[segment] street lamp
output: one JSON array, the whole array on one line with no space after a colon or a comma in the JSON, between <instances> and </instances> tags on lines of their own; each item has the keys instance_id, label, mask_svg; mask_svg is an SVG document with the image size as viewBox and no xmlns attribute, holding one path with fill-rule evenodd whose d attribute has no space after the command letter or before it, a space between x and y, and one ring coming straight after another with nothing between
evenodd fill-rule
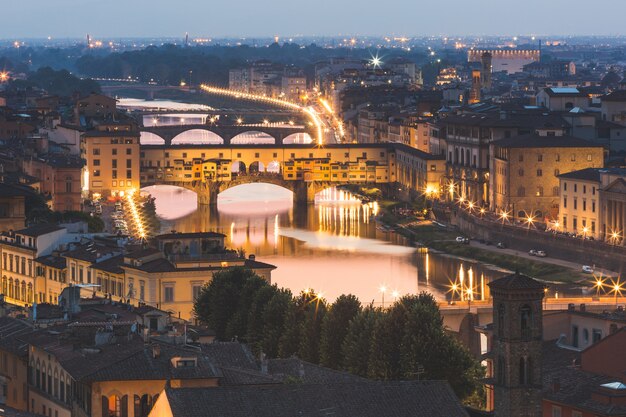
<instances>
[{"instance_id":1,"label":"street lamp","mask_svg":"<svg viewBox=\"0 0 626 417\"><path fill-rule=\"evenodd\" d=\"M618 240L619 242L620 236L620 235L618 231L614 230L611 234L611 239L613 243L613 245L617 245Z\"/></svg>"},{"instance_id":2,"label":"street lamp","mask_svg":"<svg viewBox=\"0 0 626 417\"><path fill-rule=\"evenodd\" d=\"M603 280L601 276L595 278L594 286L596 289L596 296L599 297L600 291L603 290L604 286L605 280Z\"/></svg>"},{"instance_id":3,"label":"street lamp","mask_svg":"<svg viewBox=\"0 0 626 417\"><path fill-rule=\"evenodd\" d=\"M385 293L387 290L387 288L384 284L379 287L379 291L381 292L382 296L382 307L384 310L385 306Z\"/></svg>"},{"instance_id":4,"label":"street lamp","mask_svg":"<svg viewBox=\"0 0 626 417\"><path fill-rule=\"evenodd\" d=\"M619 294L620 298L622 296L623 284L620 280L619 276L616 280L611 279L611 283L610 287L612 292L614 293L615 299L615 305L617 305L617 299Z\"/></svg>"}]
</instances>

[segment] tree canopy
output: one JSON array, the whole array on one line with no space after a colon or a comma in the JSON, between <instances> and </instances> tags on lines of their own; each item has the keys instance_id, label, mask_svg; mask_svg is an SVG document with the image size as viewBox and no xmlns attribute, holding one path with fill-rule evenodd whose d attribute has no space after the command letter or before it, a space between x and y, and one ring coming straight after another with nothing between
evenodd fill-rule
<instances>
[{"instance_id":1,"label":"tree canopy","mask_svg":"<svg viewBox=\"0 0 626 417\"><path fill-rule=\"evenodd\" d=\"M427 293L402 297L387 309L364 307L354 295L342 295L330 304L313 290L306 290L295 296L289 291L270 284L248 269L232 268L215 274L213 280L203 288L194 305L194 311L198 319L212 328L219 340L237 339L250 345L256 354L262 352L272 358L297 356L306 361L369 378L383 380L446 379L461 399L475 402L481 387L479 380L484 374L483 368L464 346L445 330L436 300Z\"/></svg>"}]
</instances>

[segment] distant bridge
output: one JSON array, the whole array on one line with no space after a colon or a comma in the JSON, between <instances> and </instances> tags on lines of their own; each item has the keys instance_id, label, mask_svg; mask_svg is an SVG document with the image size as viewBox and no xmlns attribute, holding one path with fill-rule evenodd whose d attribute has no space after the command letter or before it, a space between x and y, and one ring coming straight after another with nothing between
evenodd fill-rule
<instances>
[{"instance_id":1,"label":"distant bridge","mask_svg":"<svg viewBox=\"0 0 626 417\"><path fill-rule=\"evenodd\" d=\"M276 145L282 145L285 139L291 135L299 133L309 133L309 135L315 135L312 131L304 126L278 125L267 124L244 125L220 125L199 124L195 125L179 125L145 126L140 128L140 132L147 132L156 135L164 140L164 145L171 146L178 146L172 143L175 138L183 133L193 130L201 130L214 133L220 137L223 141L222 145L231 145L231 140L241 134L252 132L257 132L264 133L274 138Z\"/></svg>"},{"instance_id":2,"label":"distant bridge","mask_svg":"<svg viewBox=\"0 0 626 417\"><path fill-rule=\"evenodd\" d=\"M111 96L116 92L127 90L132 90L144 92L149 100L153 100L155 92L168 91L181 91L189 93L197 91L189 86L173 86L167 85L145 84L129 82L115 85L102 85L100 90L104 93Z\"/></svg>"}]
</instances>

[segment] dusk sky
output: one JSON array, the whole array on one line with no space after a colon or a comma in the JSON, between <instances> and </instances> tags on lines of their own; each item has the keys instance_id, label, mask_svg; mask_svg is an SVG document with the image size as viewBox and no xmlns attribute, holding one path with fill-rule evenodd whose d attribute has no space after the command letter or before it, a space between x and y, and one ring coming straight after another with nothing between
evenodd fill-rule
<instances>
[{"instance_id":1,"label":"dusk sky","mask_svg":"<svg viewBox=\"0 0 626 417\"><path fill-rule=\"evenodd\" d=\"M2 2L0 38L11 39L53 36L57 38L82 37L89 33L95 38L104 37L183 36L186 31L192 36L214 37L324 35L401 35L405 36L434 35L462 35L466 34L491 35L507 34L514 35L566 35L624 35L626 30L622 20L626 14L626 0L599 0L591 3L587 0L449 0L442 1L406 0L318 0L314 1L288 0L240 0L236 1L202 0L9 0ZM593 12L589 11L590 6L597 9Z\"/></svg>"}]
</instances>

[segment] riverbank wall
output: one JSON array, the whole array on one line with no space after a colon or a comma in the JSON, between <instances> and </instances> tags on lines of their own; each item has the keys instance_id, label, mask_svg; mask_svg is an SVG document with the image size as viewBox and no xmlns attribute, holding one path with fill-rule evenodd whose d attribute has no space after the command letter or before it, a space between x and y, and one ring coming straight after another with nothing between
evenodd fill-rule
<instances>
[{"instance_id":1,"label":"riverbank wall","mask_svg":"<svg viewBox=\"0 0 626 417\"><path fill-rule=\"evenodd\" d=\"M526 229L507 224L498 224L491 221L485 220L461 210L458 210L450 216L451 223L456 226L461 233L473 239L489 241L495 244L502 241L508 248L525 252L533 249L546 251L548 256L582 264L604 268L621 273L626 263L626 247L617 245L611 245L604 242L588 240L553 234L533 229Z\"/></svg>"}]
</instances>

